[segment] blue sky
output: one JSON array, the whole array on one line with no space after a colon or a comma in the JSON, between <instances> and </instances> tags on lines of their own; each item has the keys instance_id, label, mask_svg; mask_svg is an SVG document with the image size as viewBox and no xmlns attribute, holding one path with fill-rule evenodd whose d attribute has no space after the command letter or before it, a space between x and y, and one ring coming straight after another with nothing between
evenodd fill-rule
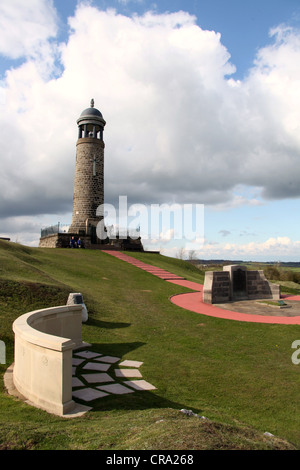
<instances>
[{"instance_id":1,"label":"blue sky","mask_svg":"<svg viewBox=\"0 0 300 470\"><path fill-rule=\"evenodd\" d=\"M226 1L222 0L192 1L97 0L86 2L37 0L15 1L0 3L0 138L1 142L0 209L0 235L35 247L38 243L40 228L59 221L66 224L71 222L77 117L93 97L107 122L105 133L105 201L117 204L118 196L127 194L129 203L153 204L204 204L204 246L196 254L203 259L226 259L300 261L299 211L300 181L299 161L300 157L300 6L298 0ZM164 238L155 243L146 240L147 249L160 248L166 255L177 256L181 244Z\"/></svg>"}]
</instances>

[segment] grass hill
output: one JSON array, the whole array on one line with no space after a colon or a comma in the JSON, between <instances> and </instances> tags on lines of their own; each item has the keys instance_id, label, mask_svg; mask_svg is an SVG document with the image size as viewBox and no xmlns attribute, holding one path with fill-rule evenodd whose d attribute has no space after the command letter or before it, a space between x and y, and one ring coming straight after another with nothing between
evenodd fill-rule
<instances>
[{"instance_id":1,"label":"grass hill","mask_svg":"<svg viewBox=\"0 0 300 470\"><path fill-rule=\"evenodd\" d=\"M152 275L100 251L32 248L0 240L0 338L6 344L6 365L0 365L0 449L74 449L131 450L300 449L299 387L300 383L299 367L291 363L292 342L300 338L300 326L254 324L219 319L196 314L177 307L169 301L170 296L189 290L156 278ZM82 331L83 340L92 344L95 351L127 359L142 361L141 371L144 379L158 387L155 391L105 397L92 403L93 410L82 417L71 420L57 417L27 405L6 393L3 383L4 371L14 360L12 323L21 314L40 308L65 304L69 292L82 292L90 316ZM203 272L187 262L154 254L140 253L128 254L196 282L203 282ZM208 419L184 415L180 409L187 409ZM263 435L266 431L277 437Z\"/></svg>"}]
</instances>

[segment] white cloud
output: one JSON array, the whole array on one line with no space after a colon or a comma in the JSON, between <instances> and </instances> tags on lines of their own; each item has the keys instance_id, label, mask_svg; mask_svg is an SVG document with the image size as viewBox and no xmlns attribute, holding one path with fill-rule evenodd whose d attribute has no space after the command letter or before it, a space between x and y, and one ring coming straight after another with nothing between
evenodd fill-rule
<instances>
[{"instance_id":1,"label":"white cloud","mask_svg":"<svg viewBox=\"0 0 300 470\"><path fill-rule=\"evenodd\" d=\"M300 256L300 241L293 240L288 237L272 237L264 241L257 243L251 242L243 244L231 243L217 243L206 240L196 240L188 244L180 243L174 246L170 243L157 243L153 246L149 245L147 249L155 249L160 250L163 255L174 257L178 257L179 252L181 252L180 256L188 260L191 250L193 253L193 259L201 259L208 260L210 259L254 261L298 261Z\"/></svg>"},{"instance_id":2,"label":"white cloud","mask_svg":"<svg viewBox=\"0 0 300 470\"><path fill-rule=\"evenodd\" d=\"M39 54L43 48L48 46L47 40L52 37L55 37L57 32L57 16L52 0L18 0L11 1L2 1L0 4L0 28L1 32L0 39L0 53L10 58L14 59L26 56L31 57L39 51Z\"/></svg>"},{"instance_id":3,"label":"white cloud","mask_svg":"<svg viewBox=\"0 0 300 470\"><path fill-rule=\"evenodd\" d=\"M1 27L0 52L12 58L24 57L24 63L9 70L1 83L0 104L1 175L0 212L2 216L13 215L57 214L71 210L75 159L76 119L93 97L107 123L105 130L105 200L110 203L121 194L127 194L130 203L197 203L211 204L220 208L262 204L261 195L268 198L300 197L300 173L297 169L300 155L300 71L297 65L300 61L300 33L282 26L272 31L272 44L258 51L256 61L245 80L236 82L232 75L236 69L230 62L230 54L222 44L220 34L199 28L194 17L185 12L157 15L150 12L141 17L136 15L131 18L118 14L114 10L102 11L83 3L69 20L70 34L64 45L53 42L59 24L52 2L39 0L17 1L0 4ZM236 189L238 185L256 187L256 196L238 195ZM63 73L55 76L58 49Z\"/></svg>"},{"instance_id":4,"label":"white cloud","mask_svg":"<svg viewBox=\"0 0 300 470\"><path fill-rule=\"evenodd\" d=\"M166 230L161 232L160 235L160 240L163 242L169 242L169 241L174 239L175 237L175 232L173 228L170 228Z\"/></svg>"},{"instance_id":5,"label":"white cloud","mask_svg":"<svg viewBox=\"0 0 300 470\"><path fill-rule=\"evenodd\" d=\"M119 4L126 6L131 3L133 3L142 4L143 2L143 0L117 0Z\"/></svg>"},{"instance_id":6,"label":"white cloud","mask_svg":"<svg viewBox=\"0 0 300 470\"><path fill-rule=\"evenodd\" d=\"M275 261L282 260L298 260L300 255L300 241L296 240L293 240L286 236L280 237L273 237L261 242L250 242L245 244L229 243L211 243L207 241L205 242L202 250L197 250L197 255L199 258L208 259L255 260Z\"/></svg>"}]
</instances>

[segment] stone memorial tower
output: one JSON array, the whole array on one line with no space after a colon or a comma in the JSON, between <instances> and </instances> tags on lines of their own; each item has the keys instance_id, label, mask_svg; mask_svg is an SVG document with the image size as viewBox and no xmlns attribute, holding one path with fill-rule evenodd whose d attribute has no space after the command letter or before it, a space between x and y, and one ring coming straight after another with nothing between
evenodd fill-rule
<instances>
[{"instance_id":1,"label":"stone memorial tower","mask_svg":"<svg viewBox=\"0 0 300 470\"><path fill-rule=\"evenodd\" d=\"M72 222L68 233L74 233L80 236L87 236L91 237L91 243L97 243L96 228L98 223L102 218L95 215L99 205L104 204L104 151L105 145L103 139L103 135L104 127L106 123L100 111L94 107L94 100L92 99L89 107L83 111L77 121L78 129L78 139L76 145L76 158L74 183L73 204Z\"/></svg>"},{"instance_id":2,"label":"stone memorial tower","mask_svg":"<svg viewBox=\"0 0 300 470\"><path fill-rule=\"evenodd\" d=\"M72 221L70 226L68 232L61 232L59 224L41 230L40 247L55 248L62 248L73 247L73 240L81 239L82 245L86 248L99 249L119 249L135 251L143 251L143 247L140 236L138 239L132 239L128 234L126 239L120 238L118 234L114 237L106 237L100 240L97 236L97 225L104 218L104 213L97 213L97 209L104 204L104 151L105 145L103 139L103 134L106 123L100 111L94 107L94 100L92 99L89 108L85 109L77 120L78 130L78 139L76 145L76 156L73 201Z\"/></svg>"}]
</instances>

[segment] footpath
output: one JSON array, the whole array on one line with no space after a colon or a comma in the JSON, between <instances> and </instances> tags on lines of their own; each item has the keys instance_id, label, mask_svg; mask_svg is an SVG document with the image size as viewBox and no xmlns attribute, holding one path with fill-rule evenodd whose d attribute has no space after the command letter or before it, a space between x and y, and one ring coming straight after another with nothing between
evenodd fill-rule
<instances>
[{"instance_id":1,"label":"footpath","mask_svg":"<svg viewBox=\"0 0 300 470\"><path fill-rule=\"evenodd\" d=\"M300 324L300 303L298 304L300 300L300 296L281 296L286 300L290 301L294 304L291 309L281 309L260 303L256 301L243 302L244 306L240 303L229 303L225 305L219 306L203 303L203 285L187 280L182 277L138 260L122 252L116 251L105 250L106 253L154 275L165 281L188 288L195 292L178 294L171 297L170 301L174 304L184 309L200 314L224 319L249 322L292 325ZM242 312L234 310L236 308L244 311Z\"/></svg>"}]
</instances>

